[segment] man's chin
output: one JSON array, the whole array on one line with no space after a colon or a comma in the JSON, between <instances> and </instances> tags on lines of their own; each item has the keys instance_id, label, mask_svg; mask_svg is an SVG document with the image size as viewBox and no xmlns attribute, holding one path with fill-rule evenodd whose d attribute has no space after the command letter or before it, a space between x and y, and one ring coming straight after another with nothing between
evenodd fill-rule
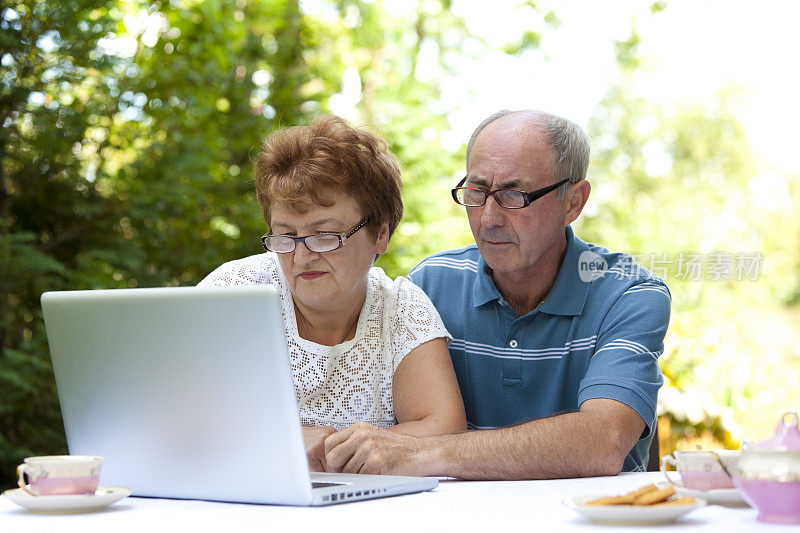
<instances>
[{"instance_id":1,"label":"man's chin","mask_svg":"<svg viewBox=\"0 0 800 533\"><path fill-rule=\"evenodd\" d=\"M493 243L488 243L484 241L478 247L481 255L492 270L496 270L503 271L513 260L512 255L516 249L514 245L510 243L497 244Z\"/></svg>"}]
</instances>

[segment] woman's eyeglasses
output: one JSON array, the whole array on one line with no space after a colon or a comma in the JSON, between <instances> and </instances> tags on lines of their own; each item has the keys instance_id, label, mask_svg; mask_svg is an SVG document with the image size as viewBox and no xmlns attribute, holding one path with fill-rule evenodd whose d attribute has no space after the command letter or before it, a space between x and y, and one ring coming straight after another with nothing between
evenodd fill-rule
<instances>
[{"instance_id":1,"label":"woman's eyeglasses","mask_svg":"<svg viewBox=\"0 0 800 533\"><path fill-rule=\"evenodd\" d=\"M295 251L298 242L303 242L307 249L312 252L319 253L334 251L344 246L348 238L361 228L367 224L369 217L365 217L358 225L348 232L340 234L339 233L323 232L301 237L294 237L290 235L283 234L277 235L266 234L261 237L262 244L267 251L271 251L277 253L289 253Z\"/></svg>"}]
</instances>

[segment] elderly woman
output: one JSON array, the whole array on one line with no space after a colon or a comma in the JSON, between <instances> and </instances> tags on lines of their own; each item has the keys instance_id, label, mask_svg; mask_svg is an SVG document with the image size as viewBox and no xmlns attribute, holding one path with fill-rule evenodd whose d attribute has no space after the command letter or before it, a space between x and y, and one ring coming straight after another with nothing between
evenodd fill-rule
<instances>
[{"instance_id":1,"label":"elderly woman","mask_svg":"<svg viewBox=\"0 0 800 533\"><path fill-rule=\"evenodd\" d=\"M407 434L421 436L466 430L464 408L446 345L450 337L434 307L424 292L401 276L393 281L372 263L385 251L403 213L399 164L382 140L365 130L352 128L340 118L328 115L318 118L309 126L292 127L271 133L256 160L256 194L270 231L261 238L267 252L223 264L202 281L201 286L270 284L279 290L294 380L310 468L325 471L324 438L359 421Z\"/></svg>"}]
</instances>

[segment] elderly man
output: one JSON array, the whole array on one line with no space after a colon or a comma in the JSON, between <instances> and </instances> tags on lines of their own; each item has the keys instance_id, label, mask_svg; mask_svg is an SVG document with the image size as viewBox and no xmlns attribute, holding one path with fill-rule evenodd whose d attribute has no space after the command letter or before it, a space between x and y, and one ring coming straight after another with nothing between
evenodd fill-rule
<instances>
[{"instance_id":1,"label":"elderly man","mask_svg":"<svg viewBox=\"0 0 800 533\"><path fill-rule=\"evenodd\" d=\"M579 240L569 226L580 214L592 189L585 178L589 157L589 141L582 129L568 120L540 111L500 112L481 122L467 146L467 175L452 192L456 202L465 206L476 245L432 255L413 269L409 277L430 296L454 339L449 348L461 389L471 431L459 434L418 438L391 433L360 423L325 439L327 464L332 471L452 476L470 479L524 479L611 475L624 471L644 470L655 426L657 392L663 381L658 362L670 315L670 294L662 281L633 263L630 257Z\"/></svg>"}]
</instances>

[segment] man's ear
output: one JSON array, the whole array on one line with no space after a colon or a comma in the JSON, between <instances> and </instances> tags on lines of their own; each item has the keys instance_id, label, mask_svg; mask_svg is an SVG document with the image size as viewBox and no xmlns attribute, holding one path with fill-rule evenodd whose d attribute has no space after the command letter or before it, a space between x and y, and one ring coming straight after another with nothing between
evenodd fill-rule
<instances>
[{"instance_id":1,"label":"man's ear","mask_svg":"<svg viewBox=\"0 0 800 533\"><path fill-rule=\"evenodd\" d=\"M591 189L590 183L584 179L572 185L565 199L566 203L566 208L564 220L564 226L570 224L578 218L588 199Z\"/></svg>"}]
</instances>

